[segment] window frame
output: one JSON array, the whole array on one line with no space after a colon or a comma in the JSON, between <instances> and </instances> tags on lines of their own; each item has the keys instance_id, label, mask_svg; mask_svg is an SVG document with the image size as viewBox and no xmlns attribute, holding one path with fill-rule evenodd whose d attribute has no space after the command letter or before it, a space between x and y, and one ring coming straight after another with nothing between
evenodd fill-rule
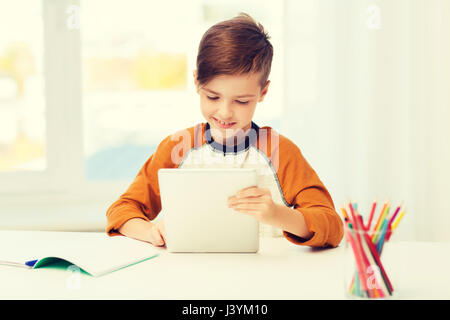
<instances>
[{"instance_id":1,"label":"window frame","mask_svg":"<svg viewBox=\"0 0 450 320\"><path fill-rule=\"evenodd\" d=\"M8 172L0 173L0 210L3 205L15 205L23 203L60 202L110 201L125 191L133 179L114 181L88 181L85 177L85 162L83 145L82 62L81 33L79 28L69 28L67 24L69 16L69 7L78 6L81 11L80 0L42 0L42 14L43 20L45 97L46 113L46 170L41 172ZM281 75L280 80L284 78L284 70L280 70ZM284 48L280 47L279 51L282 58ZM188 82L188 89L192 89L194 85ZM283 13L285 4L282 0L281 8ZM279 65L283 67L283 60ZM279 40L284 43L284 38ZM283 101L283 91L281 98Z\"/></svg>"},{"instance_id":2,"label":"window frame","mask_svg":"<svg viewBox=\"0 0 450 320\"><path fill-rule=\"evenodd\" d=\"M71 186L80 182L80 175L83 171L81 133L81 92L80 47L80 39L79 30L70 30L66 25L67 14L65 9L70 5L75 5L80 1L66 0L42 0L43 35L44 47L43 58L45 90L44 88L46 122L45 126L46 130L45 136L46 152L46 170L34 172L31 171L7 172L0 173L0 199L13 195L29 195L37 192L61 194L69 190Z\"/></svg>"}]
</instances>

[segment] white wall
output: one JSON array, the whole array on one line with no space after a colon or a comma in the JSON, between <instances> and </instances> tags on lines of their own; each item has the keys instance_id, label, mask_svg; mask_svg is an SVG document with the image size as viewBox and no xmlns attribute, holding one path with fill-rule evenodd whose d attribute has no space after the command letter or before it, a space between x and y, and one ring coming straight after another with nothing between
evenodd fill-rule
<instances>
[{"instance_id":1,"label":"white wall","mask_svg":"<svg viewBox=\"0 0 450 320\"><path fill-rule=\"evenodd\" d=\"M338 208L350 197L353 201L357 201L363 212L367 210L375 196L380 202L390 198L395 206L402 199L409 208L398 232L399 238L421 240L450 240L450 205L447 199L450 183L450 151L448 139L450 135L450 12L450 0L285 0L284 51L284 75L285 91L282 126L277 129L298 144L306 157L329 189ZM7 224L12 228L29 220L28 216L47 212L45 204L50 204L46 194L33 194L33 200L44 198L38 204L28 203L22 195L12 196L4 193L0 198L0 215L11 219ZM68 201L60 197L60 202L73 207L89 201L102 208L96 211L95 224L97 229L104 220L104 210L109 202L89 199L84 196ZM372 6L380 10L378 25L373 13L366 11ZM81 222L86 221L82 213L91 211L84 208L76 211ZM81 147L70 142L72 152ZM114 186L113 190L119 193L125 188ZM63 162L66 166L73 167L73 163ZM4 178L2 183L11 188ZM59 207L53 211L65 211ZM91 219L94 214L86 213ZM75 126L72 120L70 128Z\"/></svg>"},{"instance_id":2,"label":"white wall","mask_svg":"<svg viewBox=\"0 0 450 320\"><path fill-rule=\"evenodd\" d=\"M450 136L449 116L450 98L450 53L448 41L450 37L450 2L443 0L426 1L422 0L372 1L353 0L339 1L303 1L287 0L286 57L286 113L282 132L296 142L331 192L338 208L343 205L348 197L357 202L362 210L367 212L375 196L380 202L390 198L394 206L403 200L408 209L398 233L400 239L433 240L450 240L448 231L450 208L446 199L450 177L448 144L445 140ZM308 23L310 16L316 16L312 23ZM378 21L373 10L380 12Z\"/></svg>"}]
</instances>

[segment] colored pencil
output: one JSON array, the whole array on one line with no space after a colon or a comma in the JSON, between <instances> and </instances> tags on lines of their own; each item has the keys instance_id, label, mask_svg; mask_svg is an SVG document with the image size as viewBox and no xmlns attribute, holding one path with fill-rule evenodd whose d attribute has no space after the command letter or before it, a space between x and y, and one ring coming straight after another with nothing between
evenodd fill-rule
<instances>
[{"instance_id":1,"label":"colored pencil","mask_svg":"<svg viewBox=\"0 0 450 320\"><path fill-rule=\"evenodd\" d=\"M382 227L380 231L380 236L377 243L377 250L380 255L381 255L381 250L385 240L386 234L388 227L389 223L388 219L385 219L383 223Z\"/></svg>"},{"instance_id":2,"label":"colored pencil","mask_svg":"<svg viewBox=\"0 0 450 320\"><path fill-rule=\"evenodd\" d=\"M369 284L372 277L375 283L375 288L370 288L368 283L368 291L372 293L374 297L384 297L388 291L386 286L384 286L384 291L383 288L380 284L380 280L383 281L381 280L383 279L378 279L378 274L375 272L374 267L378 267L373 257L370 253L370 249L368 247L367 243L363 240L362 242L364 249L365 252L367 252L367 256L369 261L369 263L365 270L367 275L371 269L373 273L374 274L369 277L368 282Z\"/></svg>"},{"instance_id":3,"label":"colored pencil","mask_svg":"<svg viewBox=\"0 0 450 320\"><path fill-rule=\"evenodd\" d=\"M352 217L353 225L349 224L350 231L353 233L354 230L355 237L354 235L356 249L358 253L358 256L361 262L361 266L363 269L363 274L361 275L365 276L364 270L366 270L368 261L362 247L360 235L358 231L360 228L358 224L357 216L358 214L356 210L354 209L354 205L349 201L348 200L348 204L350 211ZM363 296L362 295L359 289L359 281L356 281L356 282L353 288L357 290L355 290L356 295L361 296ZM371 292L367 291L366 294L367 292L368 297L373 297L372 296Z\"/></svg>"},{"instance_id":4,"label":"colored pencil","mask_svg":"<svg viewBox=\"0 0 450 320\"><path fill-rule=\"evenodd\" d=\"M386 273L382 263L380 259L380 257L371 239L368 235L366 231L363 231L363 235L369 247L371 253L377 264L380 269L382 276L383 280L385 283L390 295L392 295L393 288L391 283Z\"/></svg>"},{"instance_id":5,"label":"colored pencil","mask_svg":"<svg viewBox=\"0 0 450 320\"><path fill-rule=\"evenodd\" d=\"M359 278L358 270L356 270L354 276L353 276L349 291L353 294L362 297L364 296L360 289ZM353 236L354 236L352 223L349 222L349 219L347 214L347 218L345 218L348 228L349 228L352 235ZM346 208L342 208L343 211L346 215L345 209Z\"/></svg>"},{"instance_id":6,"label":"colored pencil","mask_svg":"<svg viewBox=\"0 0 450 320\"><path fill-rule=\"evenodd\" d=\"M383 277L384 282L385 282L389 292L390 295L392 291L393 290L392 285L385 271L380 259L380 256L377 251L375 247L374 243L365 230L363 230L362 235L365 239L369 247L371 253L376 262L379 267Z\"/></svg>"},{"instance_id":7,"label":"colored pencil","mask_svg":"<svg viewBox=\"0 0 450 320\"><path fill-rule=\"evenodd\" d=\"M392 223L396 217L398 213L399 212L402 205L401 203L396 209L393 215L389 221L389 224L392 225Z\"/></svg>"},{"instance_id":8,"label":"colored pencil","mask_svg":"<svg viewBox=\"0 0 450 320\"><path fill-rule=\"evenodd\" d=\"M357 268L355 271L355 273L352 279L352 282L349 289L351 293L361 297L365 296L364 295L361 291L360 289L359 280L359 273ZM355 236L353 230L352 224L347 220L347 226L349 230L351 235L352 235L353 239L355 239ZM359 253L357 258L355 255L355 261L360 258ZM350 241L347 236L347 242L350 243ZM356 254L354 250L354 255Z\"/></svg>"},{"instance_id":9,"label":"colored pencil","mask_svg":"<svg viewBox=\"0 0 450 320\"><path fill-rule=\"evenodd\" d=\"M366 254L367 251L363 245L364 239L361 239L360 231L366 232L363 222L363 218L362 217L358 212L356 208L357 206L352 205L349 201L349 205L352 216L354 220L354 229L356 236L356 240L355 241L357 248L360 253L362 260L363 271L367 270L368 268L371 264L368 258L368 254ZM368 290L369 297L374 297L375 294L374 294L373 290ZM365 272L363 276L366 276Z\"/></svg>"},{"instance_id":10,"label":"colored pencil","mask_svg":"<svg viewBox=\"0 0 450 320\"><path fill-rule=\"evenodd\" d=\"M363 270L364 270L363 263L358 249L357 248L356 241L352 236L350 233L349 229L345 228L344 227L347 238L348 239L353 250L357 268L358 273L360 281L364 291L369 298L371 296L370 295L367 289L366 281Z\"/></svg>"},{"instance_id":11,"label":"colored pencil","mask_svg":"<svg viewBox=\"0 0 450 320\"><path fill-rule=\"evenodd\" d=\"M366 227L367 230L370 230L371 224L374 214L377 204L377 202L378 201L374 200L372 206L372 207L369 218L368 223Z\"/></svg>"},{"instance_id":12,"label":"colored pencil","mask_svg":"<svg viewBox=\"0 0 450 320\"><path fill-rule=\"evenodd\" d=\"M374 231L378 226L379 224L382 219L382 217L389 203L389 200L385 202L381 210L380 214L376 223L374 227Z\"/></svg>"},{"instance_id":13,"label":"colored pencil","mask_svg":"<svg viewBox=\"0 0 450 320\"><path fill-rule=\"evenodd\" d=\"M374 243L378 241L378 237L379 237L382 224L384 220L388 215L390 209L390 205L389 203L382 214L381 214L376 226L373 231L372 236L372 242Z\"/></svg>"},{"instance_id":14,"label":"colored pencil","mask_svg":"<svg viewBox=\"0 0 450 320\"><path fill-rule=\"evenodd\" d=\"M355 257L356 265L356 270L349 288L351 293L362 297L376 298L384 297L393 293L394 289L386 272L380 258L384 245L390 238L393 232L398 226L405 213L402 202L396 208L392 216L388 217L391 208L389 200L385 202L375 225L371 231L372 222L376 211L377 201L374 199L371 209L367 225L364 224L363 218L358 211L358 204L347 201L350 212L349 215L344 207L340 208L348 227L345 231ZM376 266L379 270L373 270ZM373 272L372 276L370 273L371 269Z\"/></svg>"},{"instance_id":15,"label":"colored pencil","mask_svg":"<svg viewBox=\"0 0 450 320\"><path fill-rule=\"evenodd\" d=\"M370 253L370 250L364 240L359 243L360 247L359 249L357 244L355 240L356 249L361 253L358 259L360 259L364 274L364 278L366 279L366 284L369 280L366 272L374 268L372 267L377 265ZM386 286L381 286L377 277L377 273L374 272L373 277L375 283L375 287L366 289L370 298L374 298L385 297L389 291ZM360 289L360 282L358 278L358 271L355 271L350 287L350 292L358 296L362 296ZM362 217L356 211L355 214L359 220L359 226L362 222ZM350 231L353 235L353 228L350 227ZM380 283L384 285L384 281Z\"/></svg>"},{"instance_id":16,"label":"colored pencil","mask_svg":"<svg viewBox=\"0 0 450 320\"><path fill-rule=\"evenodd\" d=\"M400 221L403 218L405 211L404 209L400 214L398 218L393 222L392 226L392 230L395 230L397 227Z\"/></svg>"},{"instance_id":17,"label":"colored pencil","mask_svg":"<svg viewBox=\"0 0 450 320\"><path fill-rule=\"evenodd\" d=\"M348 217L349 218L347 213L344 207L342 207L341 210L345 220L346 218L348 221Z\"/></svg>"},{"instance_id":18,"label":"colored pencil","mask_svg":"<svg viewBox=\"0 0 450 320\"><path fill-rule=\"evenodd\" d=\"M362 241L365 246L366 250L368 253L367 255L370 261L370 266L377 266L377 263L374 258L372 254L371 256L371 251L368 243L367 242L368 239L370 243L370 239L368 236L366 239L365 235L367 234L366 231L368 230L363 230L363 232L364 240ZM358 215L358 218L361 225L363 224L362 216ZM375 277L376 287L377 289L382 287L378 284L378 282ZM385 295L383 291L381 291L381 295L383 296ZM384 292L388 292L387 286L386 287L386 291Z\"/></svg>"},{"instance_id":19,"label":"colored pencil","mask_svg":"<svg viewBox=\"0 0 450 320\"><path fill-rule=\"evenodd\" d=\"M386 240L387 241L389 241L395 228L393 228L393 224L397 221L396 226L396 228L399 222L403 216L407 208L405 206L402 210L402 211L395 221L391 222L393 223L388 226L388 234Z\"/></svg>"},{"instance_id":20,"label":"colored pencil","mask_svg":"<svg viewBox=\"0 0 450 320\"><path fill-rule=\"evenodd\" d=\"M356 222L356 218L352 203L349 200L348 202L348 206L350 210L351 217L353 224L353 225L357 230Z\"/></svg>"}]
</instances>

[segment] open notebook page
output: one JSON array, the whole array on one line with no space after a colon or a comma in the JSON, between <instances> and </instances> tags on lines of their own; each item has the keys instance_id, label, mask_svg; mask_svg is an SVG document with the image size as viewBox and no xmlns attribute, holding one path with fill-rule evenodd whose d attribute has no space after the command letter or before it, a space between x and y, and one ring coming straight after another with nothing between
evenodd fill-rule
<instances>
[{"instance_id":1,"label":"open notebook page","mask_svg":"<svg viewBox=\"0 0 450 320\"><path fill-rule=\"evenodd\" d=\"M37 231L20 231L4 230L0 232L0 261L16 262L21 264L31 260L38 260L51 257L59 258L67 261L75 265L94 276L99 276L156 256L162 251L154 247L148 243L121 236L110 237L105 233L77 232ZM36 264L35 267L39 267L42 261Z\"/></svg>"}]
</instances>

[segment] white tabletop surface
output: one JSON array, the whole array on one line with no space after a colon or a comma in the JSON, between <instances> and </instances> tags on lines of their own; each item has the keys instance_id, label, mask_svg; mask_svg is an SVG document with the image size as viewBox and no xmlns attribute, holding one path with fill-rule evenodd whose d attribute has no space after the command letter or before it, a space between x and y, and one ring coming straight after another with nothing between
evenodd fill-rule
<instances>
[{"instance_id":1,"label":"white tabletop surface","mask_svg":"<svg viewBox=\"0 0 450 320\"><path fill-rule=\"evenodd\" d=\"M268 299L296 300L301 299L346 299L343 275L343 241L340 247L332 249L316 249L292 244L283 238L261 238L260 251L255 254L213 254L169 253L162 249L157 257L100 277L93 277L63 269L44 268L40 269L29 269L6 266L0 266L0 299L194 299L247 299L251 300ZM402 254L396 262L401 268L397 281L397 299L450 299L450 277L446 276L450 266L450 243L416 242L398 242ZM1 243L2 248L8 244Z\"/></svg>"}]
</instances>

